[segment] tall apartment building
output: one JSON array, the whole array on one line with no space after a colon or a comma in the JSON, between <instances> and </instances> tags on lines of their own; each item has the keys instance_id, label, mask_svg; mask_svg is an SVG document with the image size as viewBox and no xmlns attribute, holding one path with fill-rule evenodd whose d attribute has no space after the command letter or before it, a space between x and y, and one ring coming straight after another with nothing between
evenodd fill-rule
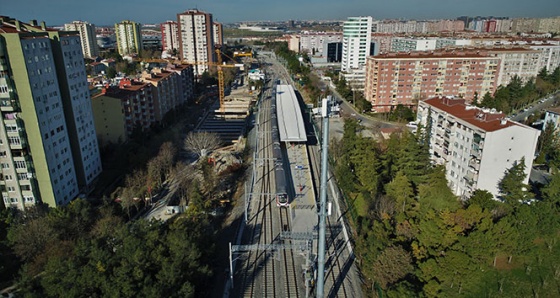
<instances>
[{"instance_id":1,"label":"tall apartment building","mask_svg":"<svg viewBox=\"0 0 560 298\"><path fill-rule=\"evenodd\" d=\"M204 63L211 63L215 61L213 29L213 21L212 14L194 9L186 11L177 15L177 21L179 28L180 39L179 40L179 54L181 59L190 62L194 62L195 74L200 75L209 70L209 66Z\"/></svg>"},{"instance_id":2,"label":"tall apartment building","mask_svg":"<svg viewBox=\"0 0 560 298\"><path fill-rule=\"evenodd\" d=\"M366 57L371 56L371 38L372 22L373 20L371 16L365 17L350 17L344 22L343 29L343 42L341 69L343 75L352 88L356 90L362 90L364 85Z\"/></svg>"},{"instance_id":3,"label":"tall apartment building","mask_svg":"<svg viewBox=\"0 0 560 298\"><path fill-rule=\"evenodd\" d=\"M139 54L143 47L142 41L141 28L141 24L128 20L123 21L115 24L115 32L117 48L119 54L124 56L130 54Z\"/></svg>"},{"instance_id":4,"label":"tall apartment building","mask_svg":"<svg viewBox=\"0 0 560 298\"><path fill-rule=\"evenodd\" d=\"M46 27L44 22L39 26L34 20L30 25L8 17L1 17L0 28L0 162L2 174L0 184L3 199L5 206L23 209L38 202L43 202L53 207L66 204L72 200L82 191L87 191L96 177L101 173L101 163L94 124L86 73L83 58L80 36L74 32L58 31Z\"/></svg>"},{"instance_id":5,"label":"tall apartment building","mask_svg":"<svg viewBox=\"0 0 560 298\"><path fill-rule=\"evenodd\" d=\"M503 178L505 171L524 158L526 179L527 184L540 131L519 123L508 120L505 115L494 110L483 109L466 105L464 99L458 99L442 97L435 97L418 103L417 122L431 128L429 149L432 160L437 164L444 165L446 169L446 178L451 189L456 195L466 199L477 189L487 190L496 197L500 195L497 183ZM427 124L430 118L432 124Z\"/></svg>"},{"instance_id":6,"label":"tall apartment building","mask_svg":"<svg viewBox=\"0 0 560 298\"><path fill-rule=\"evenodd\" d=\"M166 53L170 51L172 52L179 49L179 31L177 22L173 21L168 21L160 25L161 30L162 42L162 53Z\"/></svg>"},{"instance_id":7,"label":"tall apartment building","mask_svg":"<svg viewBox=\"0 0 560 298\"><path fill-rule=\"evenodd\" d=\"M223 26L222 24L217 22L213 22L212 26L213 30L214 43L216 46L219 45L223 45Z\"/></svg>"},{"instance_id":8,"label":"tall apartment building","mask_svg":"<svg viewBox=\"0 0 560 298\"><path fill-rule=\"evenodd\" d=\"M436 52L388 53L367 58L365 89L365 98L372 103L372 109L376 112L388 112L395 106L399 104L412 107L420 100L436 96L451 95L472 99L476 93L481 97L488 92L493 94L496 89L497 76L500 65L500 58L490 57L484 53L444 50Z\"/></svg>"},{"instance_id":9,"label":"tall apartment building","mask_svg":"<svg viewBox=\"0 0 560 298\"><path fill-rule=\"evenodd\" d=\"M80 39L82 47L82 52L84 57L91 58L99 56L99 48L97 44L96 36L96 32L95 25L82 21L74 21L69 24L64 24L64 31L79 31Z\"/></svg>"}]
</instances>

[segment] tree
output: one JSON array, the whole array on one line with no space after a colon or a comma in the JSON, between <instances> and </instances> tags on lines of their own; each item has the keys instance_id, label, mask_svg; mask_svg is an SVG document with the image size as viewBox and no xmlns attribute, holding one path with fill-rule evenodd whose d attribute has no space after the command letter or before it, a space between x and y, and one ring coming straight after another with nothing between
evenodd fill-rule
<instances>
[{"instance_id":1,"label":"tree","mask_svg":"<svg viewBox=\"0 0 560 298\"><path fill-rule=\"evenodd\" d=\"M519 204L527 201L532 198L532 193L529 192L529 186L523 182L526 178L525 167L526 169L525 160L523 156L519 161L514 162L513 166L505 171L504 176L498 183L498 187L500 191L502 200L513 206L517 206Z\"/></svg>"},{"instance_id":2,"label":"tree","mask_svg":"<svg viewBox=\"0 0 560 298\"><path fill-rule=\"evenodd\" d=\"M184 148L188 151L194 154L198 157L204 157L210 152L218 148L222 144L218 135L214 133L204 132L190 132L187 136L184 142Z\"/></svg>"},{"instance_id":3,"label":"tree","mask_svg":"<svg viewBox=\"0 0 560 298\"><path fill-rule=\"evenodd\" d=\"M116 77L117 71L116 72L115 68L111 67L107 67L106 70L106 74L108 78L112 79Z\"/></svg>"},{"instance_id":4,"label":"tree","mask_svg":"<svg viewBox=\"0 0 560 298\"><path fill-rule=\"evenodd\" d=\"M171 142L166 142L161 145L158 156L159 159L162 164L161 166L163 171L165 175L167 179L171 173L175 159L177 154L177 150L173 143Z\"/></svg>"},{"instance_id":5,"label":"tree","mask_svg":"<svg viewBox=\"0 0 560 298\"><path fill-rule=\"evenodd\" d=\"M390 246L383 250L376 260L373 266L373 275L376 281L385 289L390 285L402 279L413 271L412 258L409 252L404 249L400 246Z\"/></svg>"},{"instance_id":6,"label":"tree","mask_svg":"<svg viewBox=\"0 0 560 298\"><path fill-rule=\"evenodd\" d=\"M557 149L558 139L558 135L555 127L554 122L550 121L546 123L543 131L539 137L538 142L538 146L539 154L535 162L539 164L543 164L546 163L548 158L553 157L554 153Z\"/></svg>"}]
</instances>

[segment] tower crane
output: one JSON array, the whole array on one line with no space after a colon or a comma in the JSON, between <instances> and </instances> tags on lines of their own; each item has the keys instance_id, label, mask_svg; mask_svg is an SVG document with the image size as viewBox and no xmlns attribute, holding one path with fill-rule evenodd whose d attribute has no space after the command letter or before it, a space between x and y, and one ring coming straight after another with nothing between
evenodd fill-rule
<instances>
[{"instance_id":1,"label":"tower crane","mask_svg":"<svg viewBox=\"0 0 560 298\"><path fill-rule=\"evenodd\" d=\"M199 65L203 65L214 66L217 68L218 82L218 88L220 104L220 113L223 115L225 111L225 106L224 101L225 97L224 90L225 86L224 79L223 68L238 68L243 70L243 64L223 64L222 59L222 52L218 47L215 51L217 57L217 62L194 61L182 60L179 62L183 64ZM173 62L172 60L158 59L142 59L142 61L147 63L154 62ZM235 60L229 57L227 57L233 61Z\"/></svg>"},{"instance_id":2,"label":"tower crane","mask_svg":"<svg viewBox=\"0 0 560 298\"><path fill-rule=\"evenodd\" d=\"M217 56L217 62L190 61L184 61L186 60L180 61L184 64L203 65L214 66L217 68L218 82L218 88L220 104L220 113L223 115L225 111L225 106L224 102L225 96L224 92L225 84L224 79L223 68L236 68L243 69L243 64L224 64L222 61L222 52L218 47L215 51ZM232 58L228 57L232 60Z\"/></svg>"}]
</instances>

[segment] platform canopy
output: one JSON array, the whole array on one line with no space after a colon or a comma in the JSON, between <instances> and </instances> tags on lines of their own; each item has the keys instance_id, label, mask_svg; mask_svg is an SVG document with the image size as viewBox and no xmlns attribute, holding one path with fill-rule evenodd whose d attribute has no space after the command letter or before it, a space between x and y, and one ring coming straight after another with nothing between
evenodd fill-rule
<instances>
[{"instance_id":1,"label":"platform canopy","mask_svg":"<svg viewBox=\"0 0 560 298\"><path fill-rule=\"evenodd\" d=\"M306 142L307 138L301 109L297 98L293 88L291 85L277 85L276 90L276 98L277 104L276 104L278 124L280 139L283 142Z\"/></svg>"}]
</instances>

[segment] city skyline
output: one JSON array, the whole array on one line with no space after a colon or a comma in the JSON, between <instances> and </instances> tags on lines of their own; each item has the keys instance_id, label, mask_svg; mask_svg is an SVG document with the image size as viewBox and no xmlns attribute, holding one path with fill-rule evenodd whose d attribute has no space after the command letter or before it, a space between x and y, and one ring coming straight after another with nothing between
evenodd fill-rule
<instances>
[{"instance_id":1,"label":"city skyline","mask_svg":"<svg viewBox=\"0 0 560 298\"><path fill-rule=\"evenodd\" d=\"M1 14L25 21L33 19L46 22L48 26L59 26L75 20L87 21L99 26L112 25L123 20L131 20L145 24L154 24L176 19L176 15L189 9L199 9L213 14L215 21L226 23L247 21L316 20L343 20L351 16L371 16L375 19L391 19L395 18L414 19L438 19L447 18L452 19L461 16L531 17L551 17L560 15L560 3L556 0L515 1L505 0L497 0L490 2L475 0L468 2L433 0L399 0L388 3L367 3L361 0L349 0L344 2L311 0L303 3L292 0L271 3L263 1L243 0L232 2L224 0L209 2L182 3L171 0L164 0L157 2L142 0L134 2L134 4L103 0L97 1L95 5L86 10L81 2L62 0L43 1L33 0L26 3L11 1L2 4Z\"/></svg>"}]
</instances>

